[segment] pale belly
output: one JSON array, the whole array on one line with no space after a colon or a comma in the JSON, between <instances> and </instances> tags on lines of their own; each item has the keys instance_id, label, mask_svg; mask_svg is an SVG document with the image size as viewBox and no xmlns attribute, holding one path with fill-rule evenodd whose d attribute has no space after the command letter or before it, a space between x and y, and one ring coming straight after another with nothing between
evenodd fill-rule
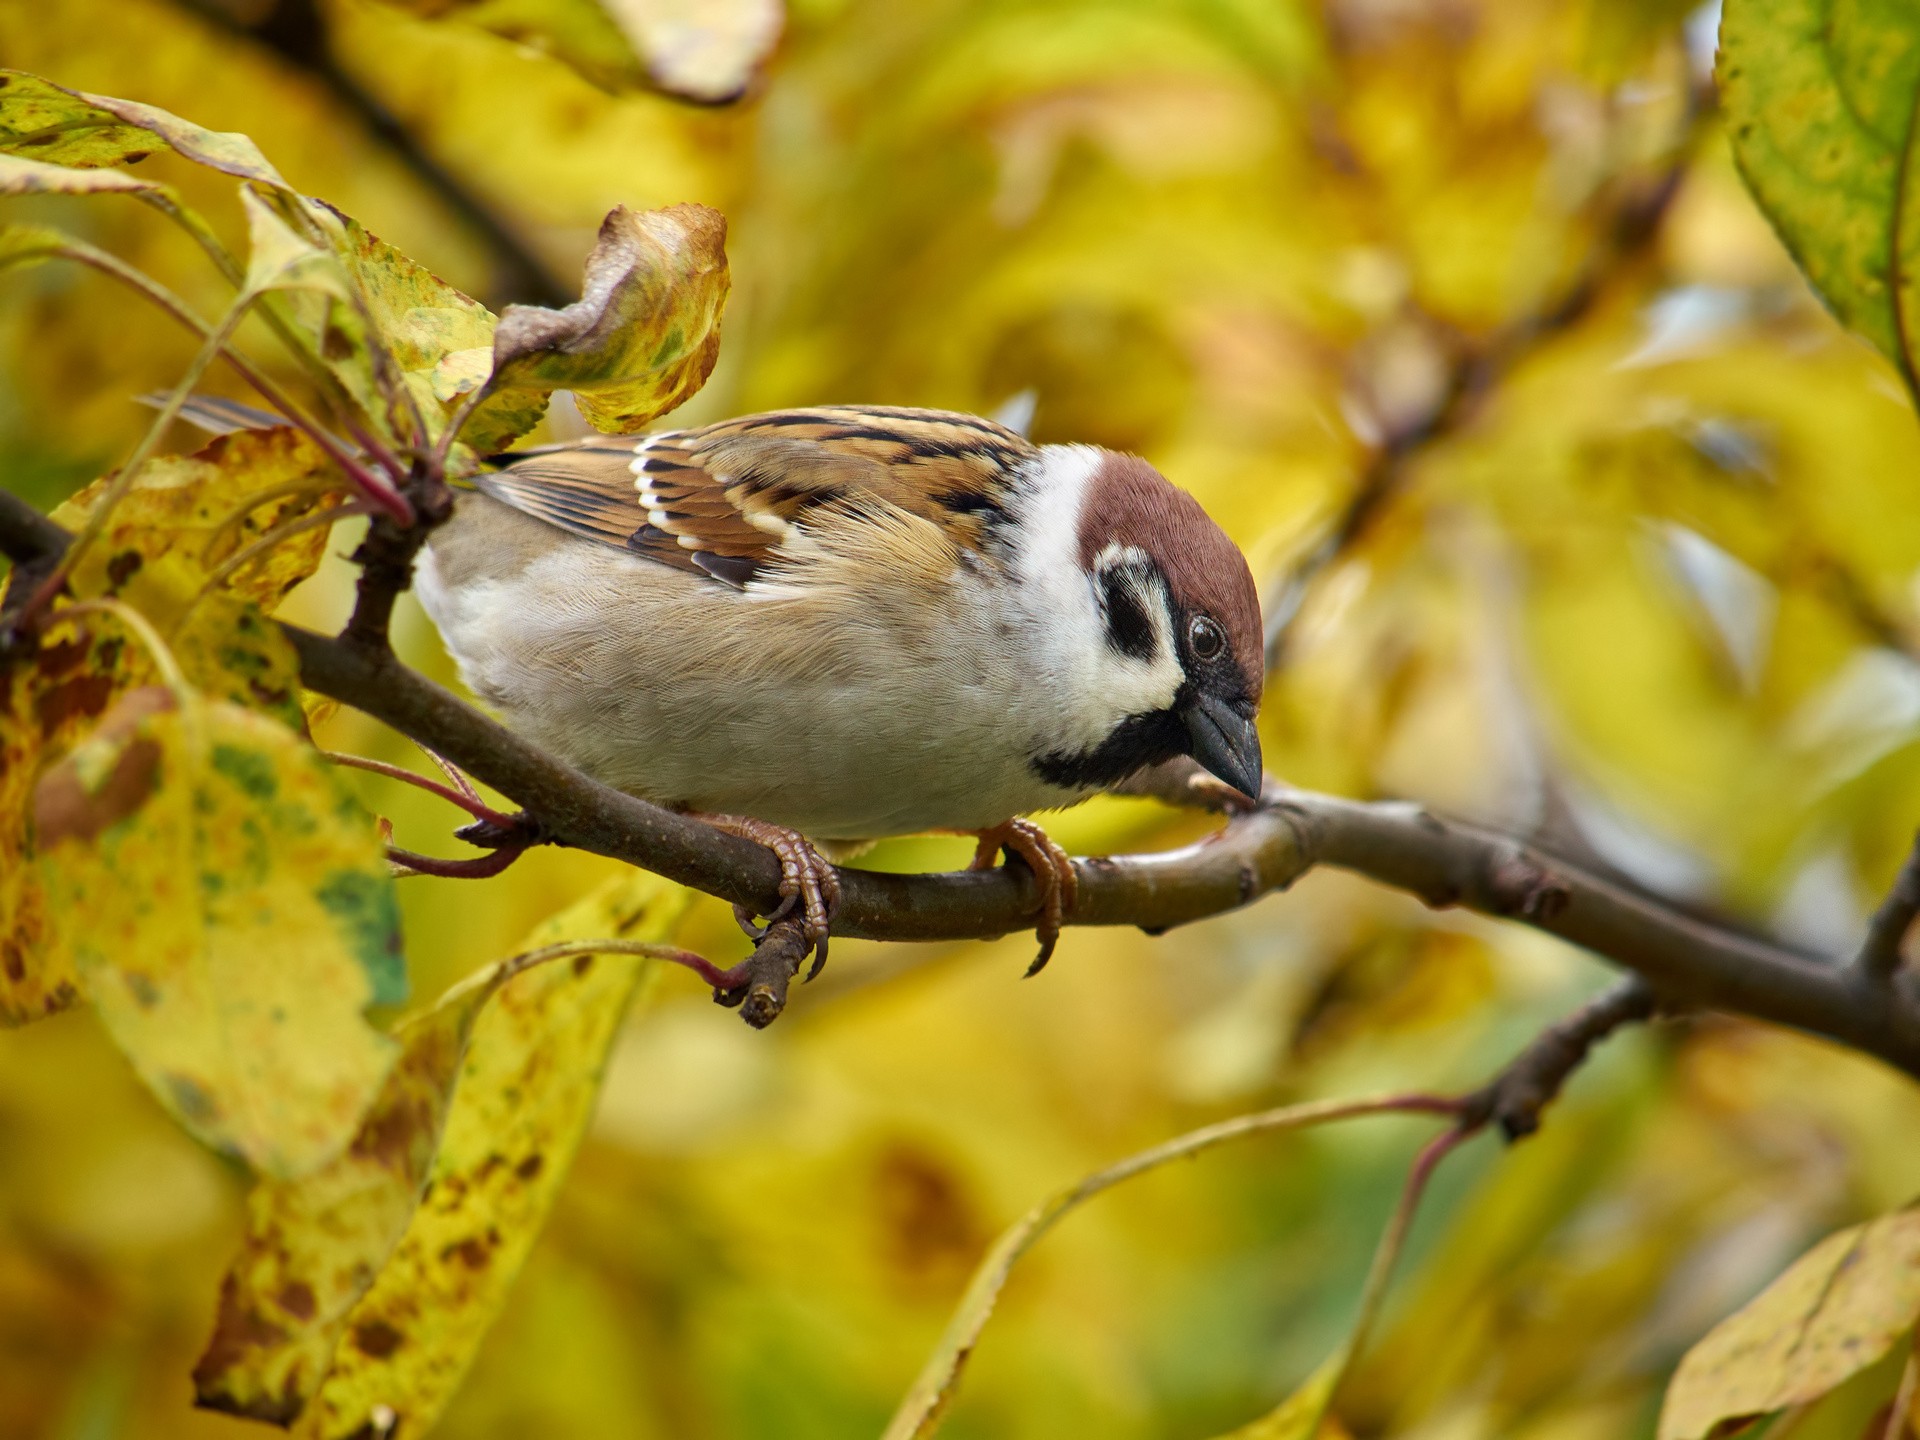
<instances>
[{"instance_id":1,"label":"pale belly","mask_svg":"<svg viewBox=\"0 0 1920 1440\"><path fill-rule=\"evenodd\" d=\"M490 502L463 501L460 514L435 540L418 571L419 593L470 687L516 731L607 783L675 809L754 816L824 840L853 840L936 830L986 829L1020 813L1076 803L1088 795L1042 782L1029 763L1051 724L1047 690L990 622L978 588L957 587L938 613L874 596L854 614L827 615L744 593L562 533Z\"/></svg>"}]
</instances>

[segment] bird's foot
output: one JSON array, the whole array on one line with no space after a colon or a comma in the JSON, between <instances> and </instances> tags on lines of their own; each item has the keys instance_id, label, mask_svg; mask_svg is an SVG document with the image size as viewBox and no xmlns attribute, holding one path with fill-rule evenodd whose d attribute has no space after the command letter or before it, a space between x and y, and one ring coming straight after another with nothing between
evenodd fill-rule
<instances>
[{"instance_id":1,"label":"bird's foot","mask_svg":"<svg viewBox=\"0 0 1920 1440\"><path fill-rule=\"evenodd\" d=\"M801 934L806 944L800 958L811 952L814 958L806 979L813 979L825 964L831 923L841 903L841 887L834 868L805 837L792 830L748 817L719 814L699 814L694 817L719 829L761 845L773 852L780 864L782 904L767 918L768 926L755 925L753 913L745 906L734 906L736 919L745 933L757 943L766 938L769 928L799 905L802 912Z\"/></svg>"},{"instance_id":2,"label":"bird's foot","mask_svg":"<svg viewBox=\"0 0 1920 1440\"><path fill-rule=\"evenodd\" d=\"M1039 952L1025 974L1031 978L1049 962L1060 934L1063 917L1077 899L1077 876L1071 857L1037 823L1016 817L996 827L976 832L978 847L969 868L975 870L992 868L998 855L1018 856L1034 874L1040 895L1038 927Z\"/></svg>"}]
</instances>

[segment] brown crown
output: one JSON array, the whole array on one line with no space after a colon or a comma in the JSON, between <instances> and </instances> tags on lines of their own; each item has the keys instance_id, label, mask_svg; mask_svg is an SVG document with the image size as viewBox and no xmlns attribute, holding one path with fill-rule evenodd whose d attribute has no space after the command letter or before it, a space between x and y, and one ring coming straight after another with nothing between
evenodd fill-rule
<instances>
[{"instance_id":1,"label":"brown crown","mask_svg":"<svg viewBox=\"0 0 1920 1440\"><path fill-rule=\"evenodd\" d=\"M1190 494L1171 483L1146 461L1137 456L1109 453L1090 481L1079 520L1078 541L1080 562L1090 571L1097 555L1112 542L1139 548L1159 563L1176 604L1212 616L1224 628L1249 699L1258 704L1264 682L1264 643L1257 591L1244 555Z\"/></svg>"}]
</instances>

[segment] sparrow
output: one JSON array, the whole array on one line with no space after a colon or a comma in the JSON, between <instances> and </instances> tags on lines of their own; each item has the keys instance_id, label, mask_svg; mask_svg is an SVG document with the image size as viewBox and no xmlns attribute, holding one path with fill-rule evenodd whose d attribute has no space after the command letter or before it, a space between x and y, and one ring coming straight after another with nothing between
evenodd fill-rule
<instances>
[{"instance_id":1,"label":"sparrow","mask_svg":"<svg viewBox=\"0 0 1920 1440\"><path fill-rule=\"evenodd\" d=\"M1192 497L1139 457L1075 443L1036 445L1006 426L962 413L876 406L829 406L778 411L641 436L600 436L495 456L430 540L417 565L416 588L468 687L519 733L606 783L768 845L782 862L782 914L803 905L806 937L822 957L838 893L825 853L847 854L875 838L943 830L978 837L975 868L1018 854L1039 880L1041 968L1075 894L1073 863L1025 814L1071 806L1181 755L1251 799L1261 788L1262 629L1256 589L1243 554Z\"/></svg>"}]
</instances>

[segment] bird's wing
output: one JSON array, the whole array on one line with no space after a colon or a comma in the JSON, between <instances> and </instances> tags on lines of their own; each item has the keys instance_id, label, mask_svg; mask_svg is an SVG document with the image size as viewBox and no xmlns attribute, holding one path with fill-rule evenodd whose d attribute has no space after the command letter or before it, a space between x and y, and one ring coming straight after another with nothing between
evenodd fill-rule
<instances>
[{"instance_id":1,"label":"bird's wing","mask_svg":"<svg viewBox=\"0 0 1920 1440\"><path fill-rule=\"evenodd\" d=\"M500 457L502 468L477 477L478 488L497 500L574 532L740 587L808 531L825 540L836 520L857 520L864 514L905 512L929 522L957 548L981 552L1003 511L1015 474L1038 453L1029 441L997 423L952 412L869 407L822 407L759 414L702 427L632 438L606 436Z\"/></svg>"}]
</instances>

